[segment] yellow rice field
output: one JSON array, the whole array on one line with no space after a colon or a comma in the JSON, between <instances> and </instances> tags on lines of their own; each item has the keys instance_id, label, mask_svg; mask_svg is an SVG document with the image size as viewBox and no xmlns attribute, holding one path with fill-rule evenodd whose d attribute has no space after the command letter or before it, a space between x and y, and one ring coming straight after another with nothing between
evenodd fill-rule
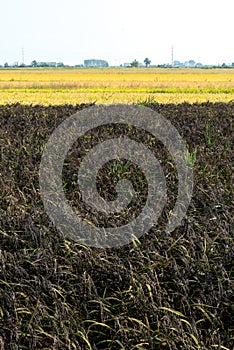
<instances>
[{"instance_id":1,"label":"yellow rice field","mask_svg":"<svg viewBox=\"0 0 234 350\"><path fill-rule=\"evenodd\" d=\"M161 103L202 102L210 101L213 102L226 102L234 100L234 69L170 69L148 68L122 68L90 69L84 68L62 69L4 69L0 70L0 104L14 103L19 102L25 104L59 105L67 103L72 104L88 103L92 102L108 104L115 103L138 103L147 100L154 100Z\"/></svg>"}]
</instances>

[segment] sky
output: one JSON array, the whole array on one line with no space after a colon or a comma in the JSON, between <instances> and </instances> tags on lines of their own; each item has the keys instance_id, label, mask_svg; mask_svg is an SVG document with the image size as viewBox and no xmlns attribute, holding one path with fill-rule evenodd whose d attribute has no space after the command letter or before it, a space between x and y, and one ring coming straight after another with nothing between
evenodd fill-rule
<instances>
[{"instance_id":1,"label":"sky","mask_svg":"<svg viewBox=\"0 0 234 350\"><path fill-rule=\"evenodd\" d=\"M16 62L29 64L33 60L40 62L63 62L70 65L83 64L84 59L104 59L111 65L118 65L131 62L135 59L142 63L147 56L152 64L172 63L171 53L173 45L174 60L183 62L191 59L204 64L218 64L234 62L234 23L233 19L234 7L234 0L149 0L145 1L131 0L43 0L36 1L27 0L1 0L0 12L0 64L7 62L11 64Z\"/></svg>"}]
</instances>

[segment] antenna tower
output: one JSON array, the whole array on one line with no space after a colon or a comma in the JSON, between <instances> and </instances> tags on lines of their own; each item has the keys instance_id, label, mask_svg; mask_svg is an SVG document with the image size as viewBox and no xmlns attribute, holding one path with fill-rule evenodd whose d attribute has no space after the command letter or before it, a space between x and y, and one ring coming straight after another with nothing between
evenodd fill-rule
<instances>
[{"instance_id":1,"label":"antenna tower","mask_svg":"<svg viewBox=\"0 0 234 350\"><path fill-rule=\"evenodd\" d=\"M22 63L24 66L24 47L22 47Z\"/></svg>"},{"instance_id":2,"label":"antenna tower","mask_svg":"<svg viewBox=\"0 0 234 350\"><path fill-rule=\"evenodd\" d=\"M174 49L172 45L171 54L171 64L173 68L174 60Z\"/></svg>"}]
</instances>

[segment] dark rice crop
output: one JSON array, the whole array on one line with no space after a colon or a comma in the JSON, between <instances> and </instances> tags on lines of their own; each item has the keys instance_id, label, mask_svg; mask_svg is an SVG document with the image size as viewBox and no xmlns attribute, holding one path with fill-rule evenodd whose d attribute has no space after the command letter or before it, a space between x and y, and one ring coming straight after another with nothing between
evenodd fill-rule
<instances>
[{"instance_id":1,"label":"dark rice crop","mask_svg":"<svg viewBox=\"0 0 234 350\"><path fill-rule=\"evenodd\" d=\"M234 345L233 214L233 130L234 103L215 103L168 105L149 103L149 107L167 117L187 142L190 152L195 160L193 197L187 214L180 227L170 234L164 232L163 228L176 194L176 172L173 165L166 160L169 156L159 143L153 149L150 137L139 132L131 136L145 143L157 154L167 175L167 182L169 190L169 201L158 224L137 241L121 248L97 249L83 246L68 240L53 226L44 210L40 195L38 178L40 161L44 145L55 128L66 118L88 105L73 106L69 105L51 107L14 105L0 106L0 198L1 202L0 215L0 349L127 349L189 349L233 349ZM78 156L82 154L82 145L87 149L85 142L81 140L68 156L64 171L64 181L68 199L78 207L75 172ZM140 184L141 200L135 203L136 207L129 215L135 215L140 210L137 205L143 205L147 188L143 174L134 175L134 168L129 167L128 172L131 180ZM113 196L115 191L107 181L118 180L114 175L110 179L110 163L100 174L99 185L101 194ZM110 130L104 129L92 134L89 146L103 140ZM112 219L111 225L124 223L124 217ZM115 169L123 168L126 164L114 164Z\"/></svg>"}]
</instances>

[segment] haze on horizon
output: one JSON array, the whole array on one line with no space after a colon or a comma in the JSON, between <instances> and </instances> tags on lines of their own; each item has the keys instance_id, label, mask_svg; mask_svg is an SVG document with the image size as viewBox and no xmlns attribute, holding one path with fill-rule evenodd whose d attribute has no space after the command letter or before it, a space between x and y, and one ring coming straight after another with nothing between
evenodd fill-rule
<instances>
[{"instance_id":1,"label":"haze on horizon","mask_svg":"<svg viewBox=\"0 0 234 350\"><path fill-rule=\"evenodd\" d=\"M104 59L111 65L119 65L136 59L141 62L148 56L152 64L171 63L171 48L174 47L174 60L185 61L192 59L203 64L218 64L234 62L234 24L233 20L234 6L233 0L214 1L208 0L187 1L183 0L150 0L146 2L135 0L120 0L116 1L100 0L66 0L40 0L36 5L28 0L12 0L1 4L1 15L0 29L2 34L0 41L0 64L17 62L22 64L22 48L24 48L24 62L29 65L33 60L49 62L54 61L72 65L83 63L84 59Z\"/></svg>"}]
</instances>

